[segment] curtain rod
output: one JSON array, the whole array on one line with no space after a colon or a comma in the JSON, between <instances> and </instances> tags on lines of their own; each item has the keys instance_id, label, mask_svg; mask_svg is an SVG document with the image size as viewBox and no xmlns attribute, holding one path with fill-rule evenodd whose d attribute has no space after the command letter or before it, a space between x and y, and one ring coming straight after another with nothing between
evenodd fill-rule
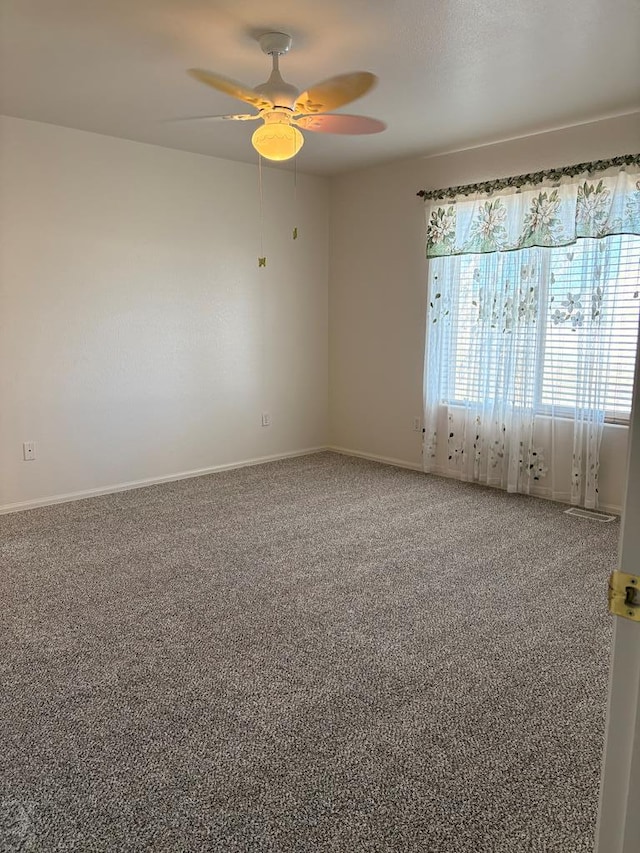
<instances>
[{"instance_id":1,"label":"curtain rod","mask_svg":"<svg viewBox=\"0 0 640 853\"><path fill-rule=\"evenodd\" d=\"M594 172L625 165L640 165L640 154L628 154L609 159L577 164L570 166L472 184L433 190L421 190L416 195L425 199L452 199L459 195L467 196L475 193L490 192L508 187L519 187L524 185L537 184L547 180L558 180L564 176L573 176L586 172Z\"/></svg>"}]
</instances>

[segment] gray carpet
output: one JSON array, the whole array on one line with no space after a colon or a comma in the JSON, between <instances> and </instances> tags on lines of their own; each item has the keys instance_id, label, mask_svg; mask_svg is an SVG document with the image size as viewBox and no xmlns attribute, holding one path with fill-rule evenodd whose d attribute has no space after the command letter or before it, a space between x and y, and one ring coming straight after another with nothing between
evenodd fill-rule
<instances>
[{"instance_id":1,"label":"gray carpet","mask_svg":"<svg viewBox=\"0 0 640 853\"><path fill-rule=\"evenodd\" d=\"M1 517L0 714L0 851L314 851L436 853L579 853L592 850L603 734L610 624L605 602L607 573L614 565L619 527L568 517L555 504L326 453Z\"/></svg>"}]
</instances>

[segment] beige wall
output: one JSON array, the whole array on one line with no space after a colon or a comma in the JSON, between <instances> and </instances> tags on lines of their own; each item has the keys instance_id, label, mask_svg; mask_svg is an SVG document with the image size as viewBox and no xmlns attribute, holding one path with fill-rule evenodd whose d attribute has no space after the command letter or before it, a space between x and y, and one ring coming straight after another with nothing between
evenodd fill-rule
<instances>
[{"instance_id":1,"label":"beige wall","mask_svg":"<svg viewBox=\"0 0 640 853\"><path fill-rule=\"evenodd\" d=\"M421 468L421 434L413 430L413 419L421 416L426 274L422 201L415 196L417 189L457 184L635 151L640 140L640 122L635 115L439 157L416 159L338 177L330 182L304 175L298 178L298 216L294 217L292 174L274 169L265 170L265 269L257 269L259 224L256 170L250 166L17 119L1 119L0 204L0 511L66 495L166 477L330 444ZM609 429L604 443L601 492L605 505L620 506L625 467L626 429ZM37 460L22 462L22 441L37 441ZM259 426L264 409L272 414L272 427ZM292 242L291 227L297 222L300 238ZM330 428L327 432L328 359ZM327 276L331 279L327 325Z\"/></svg>"},{"instance_id":2,"label":"beige wall","mask_svg":"<svg viewBox=\"0 0 640 853\"><path fill-rule=\"evenodd\" d=\"M1 120L0 234L0 507L190 471L324 445L327 439L327 339L328 189L326 179L298 175L298 217L294 223L292 174L281 170L264 170L266 269L258 269L259 239L256 167L28 121ZM37 460L22 462L22 442L37 441ZM271 427L260 426L264 409L272 415ZM292 225L298 224L299 240L291 240Z\"/></svg>"},{"instance_id":3,"label":"beige wall","mask_svg":"<svg viewBox=\"0 0 640 853\"><path fill-rule=\"evenodd\" d=\"M331 183L330 334L330 442L335 446L368 455L397 460L414 467L421 467L421 433L413 431L413 420L422 414L422 383L426 297L423 203L415 194L420 189L445 187L639 151L640 147L640 113L432 158L420 158L337 177ZM626 462L626 429L607 430L602 451L601 503L614 507L621 506Z\"/></svg>"}]
</instances>

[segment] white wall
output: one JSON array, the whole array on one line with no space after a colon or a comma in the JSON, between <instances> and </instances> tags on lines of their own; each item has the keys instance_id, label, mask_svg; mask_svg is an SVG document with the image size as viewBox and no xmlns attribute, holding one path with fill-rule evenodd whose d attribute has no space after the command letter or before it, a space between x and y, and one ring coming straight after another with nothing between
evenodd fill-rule
<instances>
[{"instance_id":1,"label":"white wall","mask_svg":"<svg viewBox=\"0 0 640 853\"><path fill-rule=\"evenodd\" d=\"M327 440L327 364L328 190L326 179L298 175L298 219L293 212L293 174L268 168L264 173L266 269L258 269L259 227L256 167L8 117L1 124L0 230L0 507L62 495L325 445ZM22 462L22 441L37 441L37 460ZM263 409L272 414L272 427L259 425ZM292 225L298 225L299 239L291 240Z\"/></svg>"},{"instance_id":2,"label":"white wall","mask_svg":"<svg viewBox=\"0 0 640 853\"><path fill-rule=\"evenodd\" d=\"M640 113L437 157L413 159L338 177L331 184L330 335L330 442L335 446L369 455L393 459L421 468L421 434L412 430L413 419L422 413L422 380L426 300L426 271L423 202L416 195L417 190L452 186L634 152L640 148ZM626 461L626 429L607 430L602 449L600 494L602 505L621 507Z\"/></svg>"}]
</instances>

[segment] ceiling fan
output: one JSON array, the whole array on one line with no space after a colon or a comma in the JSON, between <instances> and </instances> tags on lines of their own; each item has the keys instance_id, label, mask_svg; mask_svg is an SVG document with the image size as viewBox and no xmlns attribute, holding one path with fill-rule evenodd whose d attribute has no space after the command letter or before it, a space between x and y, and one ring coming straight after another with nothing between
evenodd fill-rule
<instances>
[{"instance_id":1,"label":"ceiling fan","mask_svg":"<svg viewBox=\"0 0 640 853\"><path fill-rule=\"evenodd\" d=\"M336 114L329 112L362 96L375 85L377 77L369 72L356 72L339 75L314 85L301 94L298 89L284 81L279 70L279 57L291 50L292 38L288 34L276 32L262 34L258 41L263 52L272 57L272 71L268 80L252 89L236 81L215 73L199 69L189 69L188 73L196 79L216 89L250 104L257 112L246 114L203 116L193 118L243 121L262 120L261 126L253 133L252 142L255 149L266 159L280 161L294 157L304 145L302 130L324 133L347 134L371 134L383 131L387 125L376 119L363 116Z\"/></svg>"}]
</instances>

